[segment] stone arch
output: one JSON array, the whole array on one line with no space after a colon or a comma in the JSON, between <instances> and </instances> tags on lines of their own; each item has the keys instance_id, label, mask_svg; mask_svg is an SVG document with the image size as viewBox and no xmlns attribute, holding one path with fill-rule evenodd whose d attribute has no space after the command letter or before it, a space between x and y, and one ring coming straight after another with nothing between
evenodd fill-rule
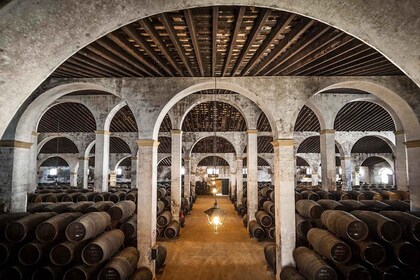
<instances>
[{"instance_id":1,"label":"stone arch","mask_svg":"<svg viewBox=\"0 0 420 280\"><path fill-rule=\"evenodd\" d=\"M48 142L54 139L61 138L65 138L72 142L76 147L78 150L78 152L80 152L79 147L78 148L75 142L73 138L72 140L69 136L63 135L54 135L56 136L51 136L44 139L38 144L37 149L37 154L39 154L43 146Z\"/></svg>"},{"instance_id":2,"label":"stone arch","mask_svg":"<svg viewBox=\"0 0 420 280\"><path fill-rule=\"evenodd\" d=\"M312 102L311 103L311 99L309 99L305 104L308 108L312 110L312 111L316 116L320 125L321 130L326 129L326 123L324 117L324 116L319 108ZM296 115L296 120L295 118L294 126L295 126L297 121L298 115ZM302 110L303 106L302 107L299 112Z\"/></svg>"},{"instance_id":3,"label":"stone arch","mask_svg":"<svg viewBox=\"0 0 420 280\"><path fill-rule=\"evenodd\" d=\"M197 166L195 167L198 167L201 162L205 159L210 157L214 157L223 159L228 165L230 168L231 164L229 162L230 160L223 155L221 154L217 154L219 155L210 156L212 155L203 155L197 158Z\"/></svg>"},{"instance_id":4,"label":"stone arch","mask_svg":"<svg viewBox=\"0 0 420 280\"><path fill-rule=\"evenodd\" d=\"M216 89L227 90L235 92L240 94L248 98L260 108L264 113L269 121L271 127L273 131L274 139L277 135L277 128L274 117L268 107L265 103L262 98L257 95L249 90L239 85L221 80L222 81L217 81L216 85L217 85ZM157 139L158 134L160 126L165 116L173 106L184 98L192 94L200 91L207 90L215 89L215 84L214 80L197 83L197 84L190 86L181 91L177 94L168 102L166 104L161 111L156 121L153 132L153 138ZM213 100L200 101L198 104L204 102ZM237 108L241 113L244 116L243 112ZM235 107L235 105L229 104L231 105ZM185 118L183 116L182 120Z\"/></svg>"},{"instance_id":5,"label":"stone arch","mask_svg":"<svg viewBox=\"0 0 420 280\"><path fill-rule=\"evenodd\" d=\"M389 139L381 135L365 135L355 139L355 140L352 146L351 145L350 153L352 153L353 149L353 148L356 144L358 142L362 139L366 137L375 137L384 141L390 148L395 155L395 148L396 148L394 143Z\"/></svg>"},{"instance_id":6,"label":"stone arch","mask_svg":"<svg viewBox=\"0 0 420 280\"><path fill-rule=\"evenodd\" d=\"M112 120L119 110L126 106L130 106L124 101L122 101L119 103L113 108L111 110L106 117L104 124L104 128L102 128L106 131L109 131ZM134 118L136 122L138 128L138 125L136 119ZM130 109L131 111L131 108Z\"/></svg>"},{"instance_id":7,"label":"stone arch","mask_svg":"<svg viewBox=\"0 0 420 280\"><path fill-rule=\"evenodd\" d=\"M231 140L226 137L222 135L215 135L217 136L211 135L213 136L203 136L195 141L192 145L189 151L187 152L189 152L188 156L191 157L192 152L197 143L198 143L203 140L207 138L215 137L219 137L224 139L230 143L234 149L235 151L235 155L238 155L238 151L234 144L231 141Z\"/></svg>"},{"instance_id":8,"label":"stone arch","mask_svg":"<svg viewBox=\"0 0 420 280\"><path fill-rule=\"evenodd\" d=\"M112 136L111 134L110 139L110 153L111 151L111 144L112 138L116 139L120 139L117 141L123 141L120 143L124 143L122 144L126 146L124 148L128 149L129 152L126 152L132 154L133 151L131 150L130 146L127 142L126 140L121 137L117 136Z\"/></svg>"},{"instance_id":9,"label":"stone arch","mask_svg":"<svg viewBox=\"0 0 420 280\"><path fill-rule=\"evenodd\" d=\"M52 156L48 156L44 158L43 159L42 161L38 162L37 166L37 170L41 167L44 162L52 158L59 158L66 162L68 167L72 167L71 166L69 162L69 160L66 160L66 158L62 156L58 155L50 155Z\"/></svg>"},{"instance_id":10,"label":"stone arch","mask_svg":"<svg viewBox=\"0 0 420 280\"><path fill-rule=\"evenodd\" d=\"M394 164L391 160L391 159L388 158L384 156L380 155L371 155L373 156L369 156L364 159L360 162L360 166L362 166L365 161L370 158L375 157L381 158L385 160L389 165L391 169L393 172L394 173L395 173Z\"/></svg>"},{"instance_id":11,"label":"stone arch","mask_svg":"<svg viewBox=\"0 0 420 280\"><path fill-rule=\"evenodd\" d=\"M125 159L130 158L131 158L131 156L127 156L122 158L116 163L114 170L118 170L117 169L119 166Z\"/></svg>"},{"instance_id":12,"label":"stone arch","mask_svg":"<svg viewBox=\"0 0 420 280\"><path fill-rule=\"evenodd\" d=\"M296 144L296 152L299 153L307 153L304 151L299 151L299 149L302 145L303 144L311 140L312 139L318 138L320 142L320 136L318 135L312 135L307 137L306 137L302 139L297 143ZM345 151L342 145L336 140L335 141L335 145L336 149L340 155L340 156L344 156L345 155Z\"/></svg>"},{"instance_id":13,"label":"stone arch","mask_svg":"<svg viewBox=\"0 0 420 280\"><path fill-rule=\"evenodd\" d=\"M299 158L300 159L302 160L307 164L305 165L299 165L296 163L296 166L306 166L311 167L311 165L310 165L308 160L307 159L306 160L304 156L301 155L297 156L296 157L296 161L297 163Z\"/></svg>"}]
</instances>

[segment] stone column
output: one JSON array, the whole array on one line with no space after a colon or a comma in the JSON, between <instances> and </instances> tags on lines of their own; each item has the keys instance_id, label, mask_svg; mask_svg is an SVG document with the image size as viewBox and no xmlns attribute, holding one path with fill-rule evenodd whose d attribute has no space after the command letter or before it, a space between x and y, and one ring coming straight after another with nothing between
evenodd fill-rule
<instances>
[{"instance_id":1,"label":"stone column","mask_svg":"<svg viewBox=\"0 0 420 280\"><path fill-rule=\"evenodd\" d=\"M75 171L71 171L70 174L70 186L78 187L77 186L77 177L78 173Z\"/></svg>"},{"instance_id":2,"label":"stone column","mask_svg":"<svg viewBox=\"0 0 420 280\"><path fill-rule=\"evenodd\" d=\"M312 183L311 181L312 186L318 186L319 182L319 166L314 166L310 169L312 169L311 177Z\"/></svg>"},{"instance_id":3,"label":"stone column","mask_svg":"<svg viewBox=\"0 0 420 280\"><path fill-rule=\"evenodd\" d=\"M84 189L87 189L88 185L88 173L89 157L79 157L79 166L78 171L77 182L78 186Z\"/></svg>"},{"instance_id":4,"label":"stone column","mask_svg":"<svg viewBox=\"0 0 420 280\"><path fill-rule=\"evenodd\" d=\"M109 170L109 186L112 187L116 187L117 183L117 175L115 170L111 170L110 172Z\"/></svg>"},{"instance_id":5,"label":"stone column","mask_svg":"<svg viewBox=\"0 0 420 280\"><path fill-rule=\"evenodd\" d=\"M408 181L407 166L408 166L407 161L407 152L406 148L404 144L405 140L405 135L404 131L400 130L395 132L395 139L396 143L395 154L395 172L394 170L397 189L402 190L407 190L409 185Z\"/></svg>"},{"instance_id":6,"label":"stone column","mask_svg":"<svg viewBox=\"0 0 420 280\"><path fill-rule=\"evenodd\" d=\"M191 194L191 160L189 157L185 157L184 160L184 197L189 201Z\"/></svg>"},{"instance_id":7,"label":"stone column","mask_svg":"<svg viewBox=\"0 0 420 280\"><path fill-rule=\"evenodd\" d=\"M137 176L138 160L137 156L134 156L130 159L132 159L131 164L131 188L138 188L137 181Z\"/></svg>"},{"instance_id":8,"label":"stone column","mask_svg":"<svg viewBox=\"0 0 420 280\"><path fill-rule=\"evenodd\" d=\"M178 221L179 221L179 215L181 204L181 191L182 187L181 174L182 150L182 130L171 130L172 141L171 142L171 205L172 219Z\"/></svg>"},{"instance_id":9,"label":"stone column","mask_svg":"<svg viewBox=\"0 0 420 280\"><path fill-rule=\"evenodd\" d=\"M191 185L191 193L194 197L196 193L196 188L195 190L196 184L196 169L195 167L191 167L190 179Z\"/></svg>"},{"instance_id":10,"label":"stone column","mask_svg":"<svg viewBox=\"0 0 420 280\"><path fill-rule=\"evenodd\" d=\"M258 173L257 150L257 130L248 130L247 133L248 137L247 154L247 202L248 206L247 208L249 221L255 220L255 214L258 210Z\"/></svg>"},{"instance_id":11,"label":"stone column","mask_svg":"<svg viewBox=\"0 0 420 280\"><path fill-rule=\"evenodd\" d=\"M280 279L279 275L281 268L287 265L294 265L294 261L292 252L295 246L295 236L296 232L295 225L295 168L294 139L279 139L273 141L274 151L274 176L276 177L275 182L275 213L276 241L277 279Z\"/></svg>"},{"instance_id":12,"label":"stone column","mask_svg":"<svg viewBox=\"0 0 420 280\"><path fill-rule=\"evenodd\" d=\"M108 191L108 181L109 159L109 152L110 132L103 130L95 131L96 135L95 148L95 156L94 189L95 191L104 192Z\"/></svg>"},{"instance_id":13,"label":"stone column","mask_svg":"<svg viewBox=\"0 0 420 280\"><path fill-rule=\"evenodd\" d=\"M137 267L148 267L155 275L155 262L151 258L151 249L156 243L156 216L157 186L157 149L159 142L152 139L143 139L138 141L138 159L139 157L137 172L138 191L137 208L142 210L137 212L137 247L140 253L140 257Z\"/></svg>"},{"instance_id":14,"label":"stone column","mask_svg":"<svg viewBox=\"0 0 420 280\"><path fill-rule=\"evenodd\" d=\"M33 144L30 149L30 154L28 176L28 181L29 185L28 189L28 193L34 193L37 187L38 183L38 170L37 165L38 147L37 145L38 141L38 137L39 133L34 131L33 131L31 135L31 141Z\"/></svg>"},{"instance_id":15,"label":"stone column","mask_svg":"<svg viewBox=\"0 0 420 280\"><path fill-rule=\"evenodd\" d=\"M243 161L242 157L237 157L237 177L236 182L237 200L237 205L242 204L243 192Z\"/></svg>"},{"instance_id":16,"label":"stone column","mask_svg":"<svg viewBox=\"0 0 420 280\"><path fill-rule=\"evenodd\" d=\"M29 167L30 165L29 160L31 153L31 147L34 143L11 140L0 140L0 147L0 209L5 212L25 212L27 204L27 192L29 185L28 179Z\"/></svg>"},{"instance_id":17,"label":"stone column","mask_svg":"<svg viewBox=\"0 0 420 280\"><path fill-rule=\"evenodd\" d=\"M347 191L353 190L352 189L352 169L351 160L352 158L348 156L349 157L340 157L341 163L341 168L342 172L341 176L342 180L342 190Z\"/></svg>"},{"instance_id":18,"label":"stone column","mask_svg":"<svg viewBox=\"0 0 420 280\"><path fill-rule=\"evenodd\" d=\"M237 174L236 176L237 171L233 169L231 169L230 172L230 196L235 195L236 193L236 180Z\"/></svg>"},{"instance_id":19,"label":"stone column","mask_svg":"<svg viewBox=\"0 0 420 280\"><path fill-rule=\"evenodd\" d=\"M331 129L320 130L320 140L321 162L322 182L322 186L324 190L330 190L328 191L336 190L336 177L335 154L335 130Z\"/></svg>"},{"instance_id":20,"label":"stone column","mask_svg":"<svg viewBox=\"0 0 420 280\"><path fill-rule=\"evenodd\" d=\"M420 211L420 171L419 173L420 167L420 140L411 141L405 142L407 150L408 169L409 179L410 202L410 206L412 211Z\"/></svg>"}]
</instances>

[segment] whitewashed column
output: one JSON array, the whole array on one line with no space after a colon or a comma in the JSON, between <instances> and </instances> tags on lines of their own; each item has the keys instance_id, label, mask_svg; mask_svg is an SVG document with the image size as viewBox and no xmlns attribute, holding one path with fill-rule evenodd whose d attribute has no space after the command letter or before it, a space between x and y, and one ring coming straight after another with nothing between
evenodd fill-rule
<instances>
[{"instance_id":1,"label":"whitewashed column","mask_svg":"<svg viewBox=\"0 0 420 280\"><path fill-rule=\"evenodd\" d=\"M237 197L237 205L242 204L243 192L243 161L242 157L237 157L237 176L236 183Z\"/></svg>"},{"instance_id":2,"label":"whitewashed column","mask_svg":"<svg viewBox=\"0 0 420 280\"><path fill-rule=\"evenodd\" d=\"M312 171L311 176L311 182L312 186L318 186L319 182L319 167L317 164L316 166L312 166L311 171Z\"/></svg>"},{"instance_id":3,"label":"whitewashed column","mask_svg":"<svg viewBox=\"0 0 420 280\"><path fill-rule=\"evenodd\" d=\"M182 152L182 130L171 130L171 135L172 139L171 144L171 205L172 219L178 221L179 221L179 215L181 204L181 191L182 187L181 174Z\"/></svg>"},{"instance_id":4,"label":"whitewashed column","mask_svg":"<svg viewBox=\"0 0 420 280\"><path fill-rule=\"evenodd\" d=\"M331 129L320 130L320 142L321 162L322 182L322 186L324 190L336 190L336 175L335 152L335 130Z\"/></svg>"},{"instance_id":5,"label":"whitewashed column","mask_svg":"<svg viewBox=\"0 0 420 280\"><path fill-rule=\"evenodd\" d=\"M293 139L279 139L273 141L274 151L274 176L276 177L275 182L275 213L276 241L277 279L281 279L279 275L282 267L289 265L294 265L293 252L295 245L295 236L296 232L295 225L295 168L294 141Z\"/></svg>"},{"instance_id":6,"label":"whitewashed column","mask_svg":"<svg viewBox=\"0 0 420 280\"><path fill-rule=\"evenodd\" d=\"M415 140L413 141L409 141L405 142L407 150L408 169L409 179L410 202L410 206L412 211L420 211L420 171L419 173L420 167L420 140Z\"/></svg>"},{"instance_id":7,"label":"whitewashed column","mask_svg":"<svg viewBox=\"0 0 420 280\"><path fill-rule=\"evenodd\" d=\"M247 153L247 201L248 205L247 209L249 221L255 220L255 214L258 210L258 173L257 150L257 130L248 130L247 133L248 138Z\"/></svg>"},{"instance_id":8,"label":"whitewashed column","mask_svg":"<svg viewBox=\"0 0 420 280\"><path fill-rule=\"evenodd\" d=\"M404 146L405 138L405 134L403 130L394 132L396 145L395 152L395 176L397 189L402 190L407 190L409 185L408 181L407 162L407 152L405 144Z\"/></svg>"},{"instance_id":9,"label":"whitewashed column","mask_svg":"<svg viewBox=\"0 0 420 280\"><path fill-rule=\"evenodd\" d=\"M108 191L108 182L109 160L109 154L110 132L103 130L95 131L96 135L95 148L95 156L94 189L95 191L104 192Z\"/></svg>"},{"instance_id":10,"label":"whitewashed column","mask_svg":"<svg viewBox=\"0 0 420 280\"><path fill-rule=\"evenodd\" d=\"M139 157L137 173L138 190L137 209L139 209L137 216L137 247L140 253L140 257L137 267L148 267L155 275L155 262L151 258L151 249L156 243L156 216L157 186L157 149L159 142L152 139L142 139L138 141L138 159Z\"/></svg>"},{"instance_id":11,"label":"whitewashed column","mask_svg":"<svg viewBox=\"0 0 420 280\"><path fill-rule=\"evenodd\" d=\"M350 156L346 157L340 157L341 163L341 168L342 172L341 176L342 180L342 190L347 191L353 190L352 189L352 167L351 163L352 157L348 157Z\"/></svg>"},{"instance_id":12,"label":"whitewashed column","mask_svg":"<svg viewBox=\"0 0 420 280\"><path fill-rule=\"evenodd\" d=\"M189 199L191 195L191 160L189 157L185 157L184 160L184 196L189 202Z\"/></svg>"},{"instance_id":13,"label":"whitewashed column","mask_svg":"<svg viewBox=\"0 0 420 280\"><path fill-rule=\"evenodd\" d=\"M131 159L131 188L138 188L137 181L138 183L137 178L138 160L137 156L133 156Z\"/></svg>"},{"instance_id":14,"label":"whitewashed column","mask_svg":"<svg viewBox=\"0 0 420 280\"><path fill-rule=\"evenodd\" d=\"M88 173L89 157L86 157L82 156L84 157L79 157L79 165L77 178L77 182L78 186L84 189L87 189L88 185Z\"/></svg>"},{"instance_id":15,"label":"whitewashed column","mask_svg":"<svg viewBox=\"0 0 420 280\"><path fill-rule=\"evenodd\" d=\"M231 196L236 195L236 175L237 171L235 169L231 169L230 172L230 192L229 192Z\"/></svg>"},{"instance_id":16,"label":"whitewashed column","mask_svg":"<svg viewBox=\"0 0 420 280\"><path fill-rule=\"evenodd\" d=\"M28 172L28 180L29 184L28 189L28 193L34 193L36 189L38 182L38 174L37 161L38 149L37 145L38 141L38 137L39 133L34 131L33 131L31 135L31 141L33 144L30 149L29 169Z\"/></svg>"}]
</instances>

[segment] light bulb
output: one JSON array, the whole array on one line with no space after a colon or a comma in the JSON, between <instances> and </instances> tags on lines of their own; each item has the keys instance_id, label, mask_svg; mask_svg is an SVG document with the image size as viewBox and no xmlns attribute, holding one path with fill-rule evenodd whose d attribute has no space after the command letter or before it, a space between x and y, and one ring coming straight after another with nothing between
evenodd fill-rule
<instances>
[{"instance_id":1,"label":"light bulb","mask_svg":"<svg viewBox=\"0 0 420 280\"><path fill-rule=\"evenodd\" d=\"M213 219L213 224L216 225L220 225L220 221L219 216L215 216Z\"/></svg>"}]
</instances>

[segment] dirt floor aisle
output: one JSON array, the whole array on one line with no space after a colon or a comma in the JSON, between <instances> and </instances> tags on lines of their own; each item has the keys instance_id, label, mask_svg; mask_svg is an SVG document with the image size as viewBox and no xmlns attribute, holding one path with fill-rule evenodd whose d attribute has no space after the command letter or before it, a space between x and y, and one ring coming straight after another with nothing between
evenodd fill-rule
<instances>
[{"instance_id":1,"label":"dirt floor aisle","mask_svg":"<svg viewBox=\"0 0 420 280\"><path fill-rule=\"evenodd\" d=\"M256 280L275 279L274 275L267 267L264 257L263 248L266 242L259 242L250 238L245 227L244 227L241 219L236 213L233 205L227 197L218 197L218 206L227 212L227 216L224 225L217 235L213 234L212 228L207 222L206 216L203 212L212 206L214 202L214 198L210 196L199 196L193 209L186 219L186 225L181 231L181 235L179 239L161 242L168 248L168 254L164 271L157 275L157 279L162 280L216 280L221 279Z\"/></svg>"}]
</instances>

